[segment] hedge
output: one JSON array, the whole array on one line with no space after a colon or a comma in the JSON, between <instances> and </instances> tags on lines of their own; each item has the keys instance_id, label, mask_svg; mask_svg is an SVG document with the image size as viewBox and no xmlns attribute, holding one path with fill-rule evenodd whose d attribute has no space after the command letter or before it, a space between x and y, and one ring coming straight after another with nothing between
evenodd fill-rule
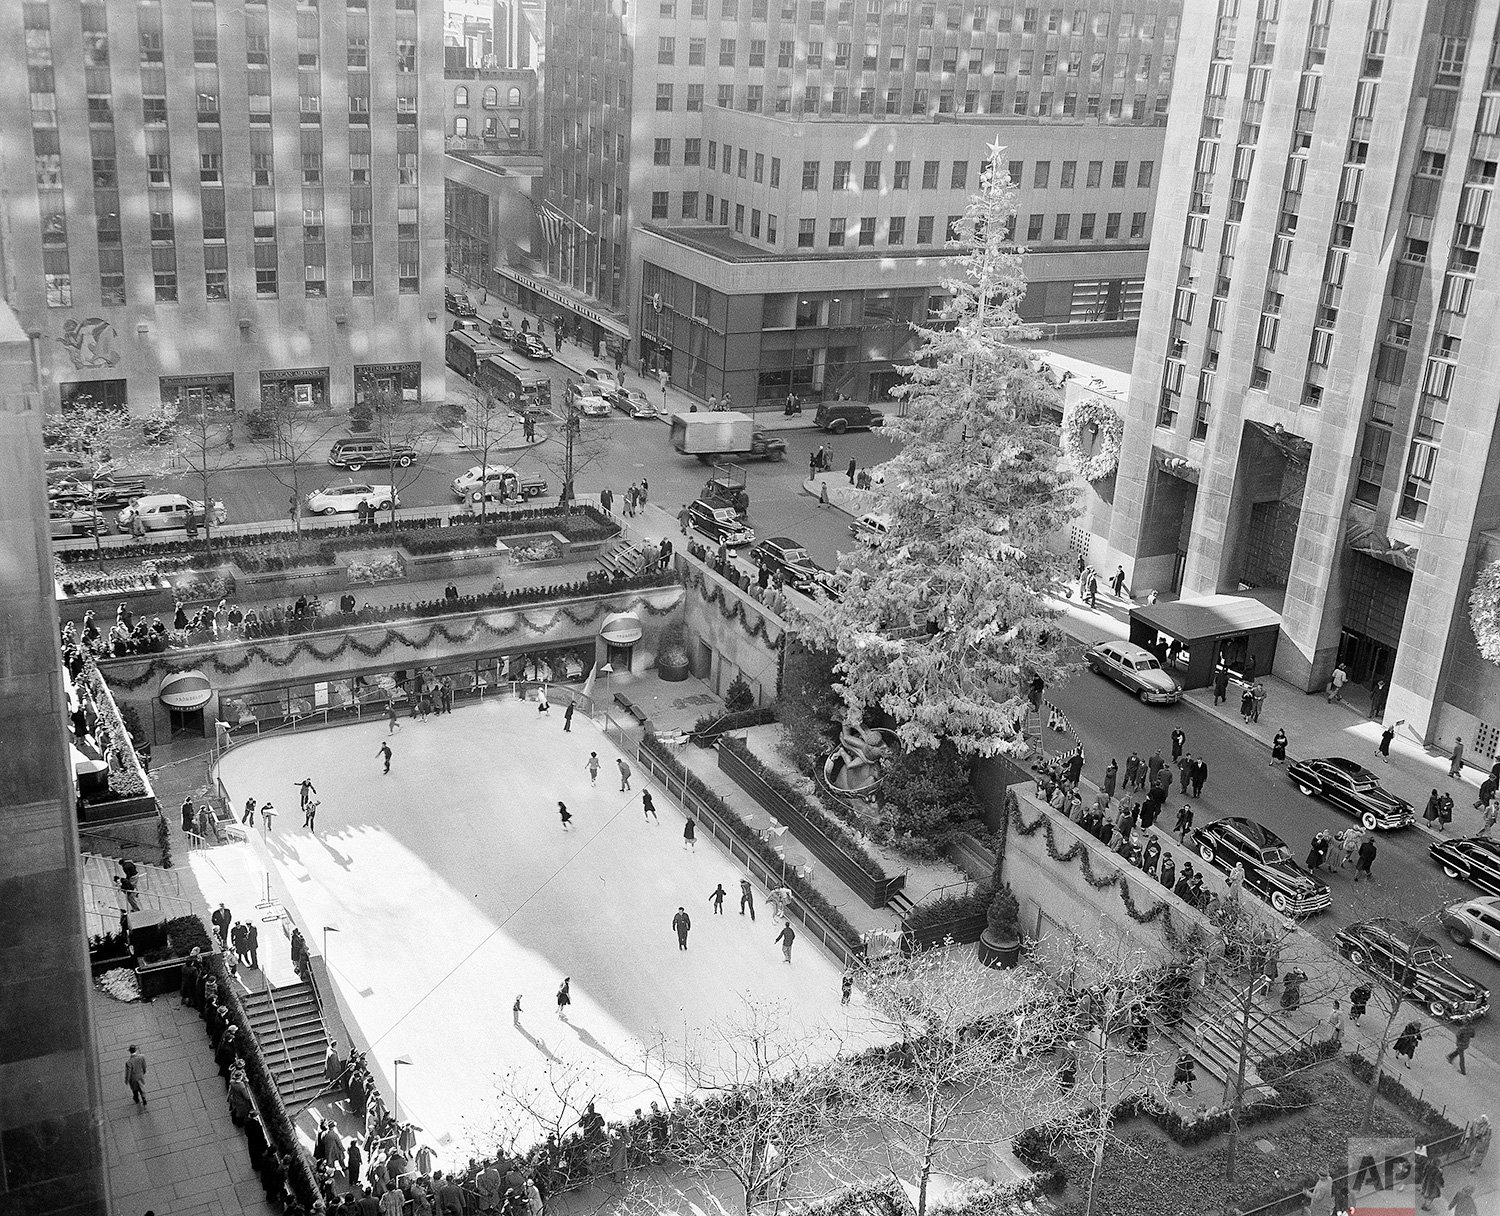
<instances>
[{"instance_id":1,"label":"hedge","mask_svg":"<svg viewBox=\"0 0 1500 1216\"><path fill-rule=\"evenodd\" d=\"M677 761L653 734L649 733L642 739L642 747L653 759L709 806L749 851L754 852L771 871L783 868L783 860L773 847L748 826L721 796ZM786 875L785 883L806 906L813 909L840 937L851 950L859 950L862 944L860 931L806 879L794 872Z\"/></svg>"},{"instance_id":2,"label":"hedge","mask_svg":"<svg viewBox=\"0 0 1500 1216\"><path fill-rule=\"evenodd\" d=\"M218 999L228 1010L230 1020L239 1028L236 1047L245 1063L247 1079L262 1117L268 1138L277 1152L290 1161L287 1177L297 1200L309 1209L321 1197L311 1160L302 1147L256 1035L253 1030L222 952L206 954L208 969L216 978Z\"/></svg>"},{"instance_id":3,"label":"hedge","mask_svg":"<svg viewBox=\"0 0 1500 1216\"><path fill-rule=\"evenodd\" d=\"M750 767L761 780L808 820L822 830L871 878L878 882L888 881L889 877L881 864L848 829L844 824L832 816L820 802L815 802L793 786L778 772L768 766L751 751L743 739L730 736L720 739L720 747L729 751Z\"/></svg>"},{"instance_id":4,"label":"hedge","mask_svg":"<svg viewBox=\"0 0 1500 1216\"><path fill-rule=\"evenodd\" d=\"M202 540L175 540L125 546L105 550L106 561L156 561L162 570L214 568L238 551L267 545L284 549L312 545L316 550L370 547L372 543L402 544L411 552L432 553L472 547L481 540L535 531L541 523L575 541L596 540L619 534L619 525L592 505L575 503L572 507L533 508L487 517L482 524L478 516L453 524L439 516L398 520L395 531L382 530L383 525L347 524L314 530L302 536L288 529L231 535L212 534L213 549L205 549ZM91 548L57 552L57 558L66 564L97 561L97 555ZM412 533L439 531L443 536L416 538ZM237 556L233 559L244 569L261 569L247 565ZM175 556L183 560L162 562Z\"/></svg>"},{"instance_id":5,"label":"hedge","mask_svg":"<svg viewBox=\"0 0 1500 1216\"><path fill-rule=\"evenodd\" d=\"M910 933L918 933L930 927L986 914L993 896L993 887L986 881L978 883L965 893L942 896L927 902L917 904L903 920L903 928Z\"/></svg>"},{"instance_id":6,"label":"hedge","mask_svg":"<svg viewBox=\"0 0 1500 1216\"><path fill-rule=\"evenodd\" d=\"M777 708L774 704L741 711L705 715L696 722L691 732L692 742L701 747L711 747L723 733L774 723L778 720Z\"/></svg>"}]
</instances>

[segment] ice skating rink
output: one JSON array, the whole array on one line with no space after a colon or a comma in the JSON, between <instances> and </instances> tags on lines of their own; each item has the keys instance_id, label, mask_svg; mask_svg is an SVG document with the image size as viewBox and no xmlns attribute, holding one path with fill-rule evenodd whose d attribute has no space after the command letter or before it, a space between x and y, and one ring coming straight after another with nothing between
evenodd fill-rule
<instances>
[{"instance_id":1,"label":"ice skating rink","mask_svg":"<svg viewBox=\"0 0 1500 1216\"><path fill-rule=\"evenodd\" d=\"M825 1054L871 1041L859 993L847 1009L839 1005L841 969L807 934L798 933L791 965L784 964L765 890L755 884L757 921L738 915L740 869L700 831L695 853L683 851L683 813L636 770L630 793L620 793L615 748L581 713L565 734L560 705L540 716L534 703L505 700L470 706L420 723L403 718L388 776L377 754L387 724L374 722L242 744L224 755L218 772L233 806L270 799L279 811L270 837L254 832L315 950L328 924L328 963L353 1032L385 1079L398 1056L413 1062L400 1070L400 1109L448 1161L490 1151L516 1121L513 1105L496 1098L497 1089L531 1089L545 1110L555 1082L597 1095L601 1112L626 1114L659 1094L638 1074L645 1044L666 1038L697 1053L724 1050L718 1027L745 1019L744 1001L770 1002L787 1033L814 1037ZM310 776L321 800L316 835L302 829L295 782ZM693 921L687 952L680 951L670 922L681 904ZM556 1018L555 994L564 976L572 977L569 1023ZM644 822L640 792L651 788L661 823ZM730 893L723 917L713 915L709 897L718 882ZM573 831L563 832L555 804L562 799L573 813ZM593 750L602 761L597 786L591 786L585 763ZM524 1006L517 1026L511 1016L517 994Z\"/></svg>"}]
</instances>

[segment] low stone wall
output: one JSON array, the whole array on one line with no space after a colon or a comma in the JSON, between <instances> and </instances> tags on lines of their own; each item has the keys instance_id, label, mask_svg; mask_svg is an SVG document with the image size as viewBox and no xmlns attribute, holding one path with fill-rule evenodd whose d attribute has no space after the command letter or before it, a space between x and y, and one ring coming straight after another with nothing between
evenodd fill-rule
<instances>
[{"instance_id":1,"label":"low stone wall","mask_svg":"<svg viewBox=\"0 0 1500 1216\"><path fill-rule=\"evenodd\" d=\"M687 592L685 612L690 670L722 696L736 674L743 675L755 693L758 705L776 701L780 690L780 653L789 626L778 615L680 549L674 555L674 567Z\"/></svg>"}]
</instances>

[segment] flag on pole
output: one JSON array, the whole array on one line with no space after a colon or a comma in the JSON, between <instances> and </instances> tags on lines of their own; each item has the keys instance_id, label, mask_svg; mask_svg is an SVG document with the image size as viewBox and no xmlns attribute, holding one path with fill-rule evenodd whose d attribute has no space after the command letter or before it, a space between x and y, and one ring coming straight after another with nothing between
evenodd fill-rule
<instances>
[{"instance_id":1,"label":"flag on pole","mask_svg":"<svg viewBox=\"0 0 1500 1216\"><path fill-rule=\"evenodd\" d=\"M549 248L556 249L560 247L562 222L566 217L550 204L544 201L540 206L533 202L533 209Z\"/></svg>"}]
</instances>

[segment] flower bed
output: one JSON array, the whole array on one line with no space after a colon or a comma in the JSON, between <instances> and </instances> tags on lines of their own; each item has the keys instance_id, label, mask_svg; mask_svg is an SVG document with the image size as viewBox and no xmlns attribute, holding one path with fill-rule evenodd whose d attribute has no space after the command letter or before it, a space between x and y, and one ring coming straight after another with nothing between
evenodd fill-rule
<instances>
[{"instance_id":1,"label":"flower bed","mask_svg":"<svg viewBox=\"0 0 1500 1216\"><path fill-rule=\"evenodd\" d=\"M372 583L394 581L405 577L405 569L400 559L396 554L387 552L366 558L351 560L347 567L347 578L352 583Z\"/></svg>"},{"instance_id":2,"label":"flower bed","mask_svg":"<svg viewBox=\"0 0 1500 1216\"><path fill-rule=\"evenodd\" d=\"M556 541L543 539L521 547L511 547L509 551L512 561L519 563L536 563L552 561L562 556L562 550Z\"/></svg>"},{"instance_id":3,"label":"flower bed","mask_svg":"<svg viewBox=\"0 0 1500 1216\"><path fill-rule=\"evenodd\" d=\"M56 573L64 595L74 598L97 596L129 595L141 592L158 590L167 585L154 562L147 561L136 565L93 573L69 572L59 563Z\"/></svg>"},{"instance_id":4,"label":"flower bed","mask_svg":"<svg viewBox=\"0 0 1500 1216\"><path fill-rule=\"evenodd\" d=\"M150 798L151 790L135 747L106 682L91 656L85 656L84 669L79 682L93 701L98 718L94 736L108 760L108 789L119 799Z\"/></svg>"}]
</instances>

